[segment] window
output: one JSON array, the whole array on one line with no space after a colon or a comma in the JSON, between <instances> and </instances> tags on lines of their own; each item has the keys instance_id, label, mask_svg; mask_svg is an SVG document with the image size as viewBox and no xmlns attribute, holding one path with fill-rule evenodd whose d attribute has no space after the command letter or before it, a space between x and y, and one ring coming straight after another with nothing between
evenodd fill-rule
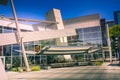
<instances>
[{"instance_id":1,"label":"window","mask_svg":"<svg viewBox=\"0 0 120 80\"><path fill-rule=\"evenodd\" d=\"M19 55L21 51L20 48L21 47L17 44L13 44L15 45L12 45L12 55Z\"/></svg>"},{"instance_id":2,"label":"window","mask_svg":"<svg viewBox=\"0 0 120 80\"><path fill-rule=\"evenodd\" d=\"M95 26L95 27L81 28L76 30L79 36L79 40L82 40L84 44L101 44L101 36L100 27L99 26Z\"/></svg>"},{"instance_id":3,"label":"window","mask_svg":"<svg viewBox=\"0 0 120 80\"><path fill-rule=\"evenodd\" d=\"M2 26L0 26L0 33L2 33Z\"/></svg>"},{"instance_id":4,"label":"window","mask_svg":"<svg viewBox=\"0 0 120 80\"><path fill-rule=\"evenodd\" d=\"M11 45L7 45L3 46L3 55L6 56L11 56Z\"/></svg>"},{"instance_id":5,"label":"window","mask_svg":"<svg viewBox=\"0 0 120 80\"><path fill-rule=\"evenodd\" d=\"M3 32L4 33L11 33L12 32L12 28L6 27L4 27Z\"/></svg>"}]
</instances>

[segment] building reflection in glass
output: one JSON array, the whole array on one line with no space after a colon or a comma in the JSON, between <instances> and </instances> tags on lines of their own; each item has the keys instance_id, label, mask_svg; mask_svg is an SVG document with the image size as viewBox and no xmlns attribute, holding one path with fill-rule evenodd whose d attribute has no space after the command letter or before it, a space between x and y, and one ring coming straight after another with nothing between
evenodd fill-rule
<instances>
[{"instance_id":1,"label":"building reflection in glass","mask_svg":"<svg viewBox=\"0 0 120 80\"><path fill-rule=\"evenodd\" d=\"M102 45L102 41L101 38L102 40L101 35L100 27L99 26L95 26L95 27L81 28L80 28L76 30L78 34L78 38L80 42L81 40L80 44L83 44L83 46L87 45L85 46L92 45L98 45L96 46L101 45Z\"/></svg>"}]
</instances>

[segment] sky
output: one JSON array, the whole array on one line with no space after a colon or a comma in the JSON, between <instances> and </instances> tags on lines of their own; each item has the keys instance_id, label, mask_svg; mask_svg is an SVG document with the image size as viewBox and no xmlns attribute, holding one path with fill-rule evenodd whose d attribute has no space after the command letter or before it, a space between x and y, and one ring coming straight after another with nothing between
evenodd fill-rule
<instances>
[{"instance_id":1,"label":"sky","mask_svg":"<svg viewBox=\"0 0 120 80\"><path fill-rule=\"evenodd\" d=\"M17 17L22 18L34 19L45 20L45 13L52 9L53 8L60 9L62 16L63 19L73 18L76 17L88 15L93 14L99 13L101 18L105 18L107 20L113 20L113 12L116 11L120 10L120 0L13 0L17 15ZM7 5L7 6L0 5L0 15L3 15L7 17L13 17L12 12L11 6L10 4L10 0Z\"/></svg>"}]
</instances>

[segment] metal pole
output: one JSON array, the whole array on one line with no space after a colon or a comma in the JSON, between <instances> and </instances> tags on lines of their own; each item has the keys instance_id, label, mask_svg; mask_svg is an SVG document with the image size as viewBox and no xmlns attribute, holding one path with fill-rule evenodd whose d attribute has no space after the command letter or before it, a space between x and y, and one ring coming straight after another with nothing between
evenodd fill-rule
<instances>
[{"instance_id":1,"label":"metal pole","mask_svg":"<svg viewBox=\"0 0 120 80\"><path fill-rule=\"evenodd\" d=\"M20 72L22 72L23 71L22 66L22 50L20 53ZM23 37L21 37L20 42L22 43L22 41ZM21 49L22 48L22 44L21 43L20 48Z\"/></svg>"},{"instance_id":2,"label":"metal pole","mask_svg":"<svg viewBox=\"0 0 120 80\"><path fill-rule=\"evenodd\" d=\"M117 53L115 51L114 55L115 53L115 61L117 64Z\"/></svg>"},{"instance_id":3,"label":"metal pole","mask_svg":"<svg viewBox=\"0 0 120 80\"><path fill-rule=\"evenodd\" d=\"M103 61L104 63L105 59L105 55L104 51L102 51Z\"/></svg>"},{"instance_id":4,"label":"metal pole","mask_svg":"<svg viewBox=\"0 0 120 80\"><path fill-rule=\"evenodd\" d=\"M112 54L111 47L111 43L109 34L109 30L108 25L106 25L107 27L107 34L108 42L107 40L108 44L109 52L110 59L110 63L112 63Z\"/></svg>"},{"instance_id":5,"label":"metal pole","mask_svg":"<svg viewBox=\"0 0 120 80\"><path fill-rule=\"evenodd\" d=\"M86 61L85 54L84 52L84 63Z\"/></svg>"},{"instance_id":6,"label":"metal pole","mask_svg":"<svg viewBox=\"0 0 120 80\"><path fill-rule=\"evenodd\" d=\"M12 58L13 58L12 53L12 51L13 45L11 45L11 70L12 68L13 59Z\"/></svg>"},{"instance_id":7,"label":"metal pole","mask_svg":"<svg viewBox=\"0 0 120 80\"><path fill-rule=\"evenodd\" d=\"M25 65L27 69L27 71L31 71L30 70L27 58L25 51L25 50L23 42L20 42L21 34L19 33L21 33L20 29L18 25L18 20L16 14L15 8L14 7L13 0L10 0L12 8L13 14L15 20L15 24L17 29L17 36L19 44L21 44L22 51L24 59Z\"/></svg>"},{"instance_id":8,"label":"metal pole","mask_svg":"<svg viewBox=\"0 0 120 80\"><path fill-rule=\"evenodd\" d=\"M41 54L40 56L40 65L41 63Z\"/></svg>"}]
</instances>

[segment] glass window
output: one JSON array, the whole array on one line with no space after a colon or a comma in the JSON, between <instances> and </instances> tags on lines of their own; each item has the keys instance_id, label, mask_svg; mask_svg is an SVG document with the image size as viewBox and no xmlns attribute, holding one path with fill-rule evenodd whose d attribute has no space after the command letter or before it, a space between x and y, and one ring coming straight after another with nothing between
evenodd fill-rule
<instances>
[{"instance_id":1,"label":"glass window","mask_svg":"<svg viewBox=\"0 0 120 80\"><path fill-rule=\"evenodd\" d=\"M82 40L84 44L87 44L85 45L90 44L101 44L101 34L100 27L99 26L95 26L95 27L81 28L76 30L79 36L79 40Z\"/></svg>"},{"instance_id":2,"label":"glass window","mask_svg":"<svg viewBox=\"0 0 120 80\"><path fill-rule=\"evenodd\" d=\"M12 55L19 55L21 51L20 48L21 47L17 44L13 44L15 45L12 45Z\"/></svg>"},{"instance_id":3,"label":"glass window","mask_svg":"<svg viewBox=\"0 0 120 80\"><path fill-rule=\"evenodd\" d=\"M2 46L0 46L0 56L2 56Z\"/></svg>"},{"instance_id":4,"label":"glass window","mask_svg":"<svg viewBox=\"0 0 120 80\"><path fill-rule=\"evenodd\" d=\"M12 32L12 28L6 27L4 27L3 32L4 33L11 33Z\"/></svg>"},{"instance_id":5,"label":"glass window","mask_svg":"<svg viewBox=\"0 0 120 80\"><path fill-rule=\"evenodd\" d=\"M11 45L7 45L3 46L3 55L6 56L11 56Z\"/></svg>"},{"instance_id":6,"label":"glass window","mask_svg":"<svg viewBox=\"0 0 120 80\"><path fill-rule=\"evenodd\" d=\"M16 29L13 28L13 32L16 32Z\"/></svg>"},{"instance_id":7,"label":"glass window","mask_svg":"<svg viewBox=\"0 0 120 80\"><path fill-rule=\"evenodd\" d=\"M30 51L34 51L34 42L28 42L27 45L27 50Z\"/></svg>"},{"instance_id":8,"label":"glass window","mask_svg":"<svg viewBox=\"0 0 120 80\"><path fill-rule=\"evenodd\" d=\"M2 33L2 26L0 26L0 33Z\"/></svg>"}]
</instances>

